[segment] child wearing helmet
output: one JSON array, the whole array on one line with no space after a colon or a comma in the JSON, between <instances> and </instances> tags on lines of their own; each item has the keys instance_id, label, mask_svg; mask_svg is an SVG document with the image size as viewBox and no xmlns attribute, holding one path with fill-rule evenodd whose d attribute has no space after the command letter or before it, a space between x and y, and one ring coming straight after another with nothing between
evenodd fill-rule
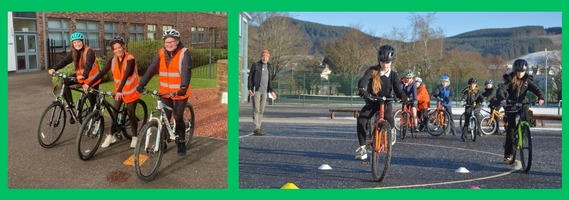
<instances>
[{"instance_id":1,"label":"child wearing helmet","mask_svg":"<svg viewBox=\"0 0 569 200\"><path fill-rule=\"evenodd\" d=\"M163 32L162 38L164 42L164 47L160 48L152 60L147 70L141 79L137 88L137 92L143 92L144 88L155 74L159 72L159 92L163 94L172 92L175 96L167 95L162 96L161 101L167 105L173 108L173 112L176 125L176 131L178 150L177 152L180 157L186 155L185 126L183 116L185 108L189 98L191 74L191 58L189 50L182 43L180 39L181 35L176 29L170 29ZM170 119L172 112L166 110L166 116Z\"/></svg>"},{"instance_id":2,"label":"child wearing helmet","mask_svg":"<svg viewBox=\"0 0 569 200\"><path fill-rule=\"evenodd\" d=\"M100 81L94 81L93 79L99 72L99 68L97 63L95 54L94 50L84 43L85 38L83 34L79 32L75 32L70 36L71 46L71 52L64 57L60 62L56 64L50 69L48 71L49 74L53 74L56 71L72 63L75 69L75 74L71 76L76 77L76 82L73 78L69 78L65 80L65 85L68 86L76 84L82 84L80 85L90 84L94 87L98 89ZM71 94L71 90L67 87L65 87L63 96L66 100L72 104L67 106L73 107L73 100ZM92 105L96 102L96 95L89 93L87 95ZM73 124L75 119L70 118L70 122Z\"/></svg>"},{"instance_id":3,"label":"child wearing helmet","mask_svg":"<svg viewBox=\"0 0 569 200\"><path fill-rule=\"evenodd\" d=\"M408 99L408 104L412 113L413 117L414 127L414 131L418 132L418 126L417 121L418 123L417 114L417 87L415 83L413 71L410 69L406 69L408 70L403 71L403 75L401 79L401 87L405 94L407 95Z\"/></svg>"},{"instance_id":4,"label":"child wearing helmet","mask_svg":"<svg viewBox=\"0 0 569 200\"><path fill-rule=\"evenodd\" d=\"M378 65L368 68L358 82L358 88L359 94L366 100L366 105L361 110L357 120L357 134L360 147L356 151L356 159L363 160L367 158L366 143L367 124L369 120L379 109L379 103L370 101L367 100L371 97L379 98L384 97L391 97L393 91L399 99L407 99L399 84L399 79L396 72L390 68L396 56L396 49L389 45L382 45L378 51ZM385 108L384 117L393 128L394 126L394 121L391 102L387 102ZM395 140L395 129L392 129L392 139Z\"/></svg>"},{"instance_id":5,"label":"child wearing helmet","mask_svg":"<svg viewBox=\"0 0 569 200\"><path fill-rule=\"evenodd\" d=\"M492 80L490 79L489 79L485 81L485 91L481 94L488 103L488 106L492 112L493 109L498 111L502 108L497 100L497 90ZM499 127L500 127L499 122L500 120L495 119L497 120L493 120L497 123L497 127ZM501 134L500 129L501 128L496 129L496 134Z\"/></svg>"},{"instance_id":6,"label":"child wearing helmet","mask_svg":"<svg viewBox=\"0 0 569 200\"><path fill-rule=\"evenodd\" d=\"M461 98L465 103L465 122L461 128L462 132L461 138L463 142L466 140L467 129L470 122L471 113L473 110L477 120L475 123L477 123L478 130L476 130L475 134L479 134L480 130L480 122L482 118L481 113L480 115L480 110L483 100L482 94L479 91L477 80L476 78L470 78L468 82L468 89L463 92L463 97Z\"/></svg>"},{"instance_id":7,"label":"child wearing helmet","mask_svg":"<svg viewBox=\"0 0 569 200\"><path fill-rule=\"evenodd\" d=\"M529 69L529 65L527 61L523 59L516 59L513 64L511 73L503 75L504 83L499 88L497 92L497 99L502 105L507 112L513 108L507 106L509 102L516 103L526 103L529 101L527 97L528 90L533 93L538 97L539 106L544 103L544 94L538 86L533 81L533 76L526 73ZM513 143L513 137L516 124L515 117L516 113L506 113L507 124L506 131L506 136L504 156L504 161L510 164L514 163L512 154L514 146ZM520 117L528 119L528 105L525 105L520 111Z\"/></svg>"},{"instance_id":8,"label":"child wearing helmet","mask_svg":"<svg viewBox=\"0 0 569 200\"><path fill-rule=\"evenodd\" d=\"M426 86L420 77L415 77L415 84L417 88L417 102L418 116L422 116L422 124L419 125L419 130L423 130L426 126L426 124L428 117L428 109L430 106L430 97Z\"/></svg>"},{"instance_id":9,"label":"child wearing helmet","mask_svg":"<svg viewBox=\"0 0 569 200\"><path fill-rule=\"evenodd\" d=\"M94 81L98 81L110 71L114 80L114 87L115 97L113 103L113 107L118 110L124 101L126 106L129 119L136 119L136 110L137 100L140 98L141 94L136 91L139 81L136 62L134 56L126 51L124 38L117 36L109 43L114 54L115 55L108 59L104 67L98 75L94 77ZM115 124L112 124L110 131L100 147L105 148L118 140L113 134L116 130ZM136 120L130 120L132 133L137 133L138 124ZM134 149L137 139L136 135L132 137L131 146ZM82 87L85 91L92 86L92 82ZM110 112L116 120L117 117L117 112Z\"/></svg>"},{"instance_id":10,"label":"child wearing helmet","mask_svg":"<svg viewBox=\"0 0 569 200\"><path fill-rule=\"evenodd\" d=\"M442 75L440 79L440 83L435 89L433 93L433 97L437 98L437 103L441 102L444 108L449 114L450 119L452 123L450 123L451 127L451 131L454 136L456 133L455 129L454 124L452 109L452 99L454 95L453 92L453 88L450 84L450 77L446 75Z\"/></svg>"}]
</instances>

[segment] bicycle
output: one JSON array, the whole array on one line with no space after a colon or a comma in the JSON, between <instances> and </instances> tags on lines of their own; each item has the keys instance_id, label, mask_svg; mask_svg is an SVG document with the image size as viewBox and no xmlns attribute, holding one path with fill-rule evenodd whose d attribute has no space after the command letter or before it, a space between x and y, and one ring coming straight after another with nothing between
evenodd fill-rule
<instances>
[{"instance_id":1,"label":"bicycle","mask_svg":"<svg viewBox=\"0 0 569 200\"><path fill-rule=\"evenodd\" d=\"M405 140L407 130L410 129L411 135L414 139L415 138L417 137L417 133L415 133L415 117L411 111L410 106L414 103L412 102L408 102L403 104L403 108L401 110L401 116L399 122L401 140Z\"/></svg>"},{"instance_id":2,"label":"bicycle","mask_svg":"<svg viewBox=\"0 0 569 200\"><path fill-rule=\"evenodd\" d=\"M503 123L505 128L508 125L505 114L506 113L500 112L496 109L492 109L490 115L483 117L480 124L481 126L481 130L482 134L487 135L493 134L497 132L499 128L498 125L499 120Z\"/></svg>"},{"instance_id":3,"label":"bicycle","mask_svg":"<svg viewBox=\"0 0 569 200\"><path fill-rule=\"evenodd\" d=\"M518 149L520 153L520 158L524 172L528 173L531 167L532 163L532 139L530 129L530 124L526 117L526 113L520 113L520 111L523 111L522 107L526 105L535 104L533 102L523 103L514 103L508 100L508 104L507 107L512 108L508 111L506 108L506 113L515 113L516 123L516 134L513 135L513 144L514 146L512 154L512 158L509 164L513 164L517 153Z\"/></svg>"},{"instance_id":4,"label":"bicycle","mask_svg":"<svg viewBox=\"0 0 569 200\"><path fill-rule=\"evenodd\" d=\"M80 160L89 160L96 153L104 135L104 118L103 114L106 109L111 117L112 124L116 129L113 135L120 140L123 136L127 139L131 140L137 133L132 131L130 120L136 120L138 124L139 129L148 118L148 113L146 103L140 99L137 100L136 105L137 108L141 108L142 112L141 114L137 113L136 119L130 119L126 103L123 103L118 109L113 107L112 103L106 100L106 97L114 98L114 94L110 92L98 90L93 88L89 88L89 92L97 94L97 101L91 113L86 117L85 121L80 128L76 140L76 146Z\"/></svg>"},{"instance_id":5,"label":"bicycle","mask_svg":"<svg viewBox=\"0 0 569 200\"><path fill-rule=\"evenodd\" d=\"M368 149L371 149L372 155L370 159L372 164L371 165L372 176L374 181L381 182L386 176L390 165L392 153L393 137L391 127L389 123L384 119L384 114L386 101L396 100L393 98L388 98L384 97L379 99L371 98L367 98L371 101L380 103L380 107L379 111L374 114L368 123L369 127L373 127L367 130L372 132L369 133Z\"/></svg>"},{"instance_id":6,"label":"bicycle","mask_svg":"<svg viewBox=\"0 0 569 200\"><path fill-rule=\"evenodd\" d=\"M161 162L162 157L167 145L167 143L173 140L177 142L177 137L175 134L175 129L176 125L175 120L169 119L166 115L166 110L169 110L173 112L173 108L161 102L163 94L161 94L156 91L150 91L144 90L143 94L150 94L157 98L156 108L151 111L151 116L146 124L140 129L134 153L134 164L137 175L141 180L150 181L156 176ZM195 127L195 118L194 109L191 103L187 102L184 112L184 122L186 126L185 133L185 144L187 149L189 149L192 140ZM176 95L168 93L171 97Z\"/></svg>"},{"instance_id":7,"label":"bicycle","mask_svg":"<svg viewBox=\"0 0 569 200\"><path fill-rule=\"evenodd\" d=\"M92 109L92 101L87 97L86 93L82 91L81 87L75 86L69 86L65 84L65 79L72 81L77 81L76 77L70 76L57 71L52 74L53 77L58 77L62 87L54 86L51 93L54 95L55 99L44 111L40 119L37 136L39 144L45 148L52 148L61 137L66 125L67 116L67 112L69 112L70 116L69 124L74 124L75 122L82 123L87 115ZM74 106L63 97L66 86L72 90L80 93L80 97ZM87 100L89 103L85 104Z\"/></svg>"},{"instance_id":8,"label":"bicycle","mask_svg":"<svg viewBox=\"0 0 569 200\"><path fill-rule=\"evenodd\" d=\"M474 142L476 141L476 138L479 133L479 128L480 128L477 121L477 118L474 111L476 106L476 102L475 101L472 105L466 104L464 105L465 109L470 108L470 116L468 125L461 126L462 130L463 130L462 133L461 137L462 141L465 141L467 136L466 137L466 133L470 135L470 139Z\"/></svg>"},{"instance_id":9,"label":"bicycle","mask_svg":"<svg viewBox=\"0 0 569 200\"><path fill-rule=\"evenodd\" d=\"M455 123L450 120L450 114L446 111L442 105L442 101L443 100L439 99L437 104L437 108L432 112L429 112L428 116L428 120L426 124L427 131L430 135L435 136L439 136L443 134L444 133L448 133L450 130L451 123Z\"/></svg>"}]
</instances>

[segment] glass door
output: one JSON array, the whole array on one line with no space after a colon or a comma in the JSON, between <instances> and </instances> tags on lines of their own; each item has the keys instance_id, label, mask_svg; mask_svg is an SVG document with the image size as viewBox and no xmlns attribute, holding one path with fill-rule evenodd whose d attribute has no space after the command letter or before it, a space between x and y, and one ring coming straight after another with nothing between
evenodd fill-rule
<instances>
[{"instance_id":1,"label":"glass door","mask_svg":"<svg viewBox=\"0 0 569 200\"><path fill-rule=\"evenodd\" d=\"M39 70L38 65L38 53L39 49L37 47L37 36L34 34L16 34L15 37L16 54L17 60L17 71L21 72L30 71L35 71Z\"/></svg>"}]
</instances>

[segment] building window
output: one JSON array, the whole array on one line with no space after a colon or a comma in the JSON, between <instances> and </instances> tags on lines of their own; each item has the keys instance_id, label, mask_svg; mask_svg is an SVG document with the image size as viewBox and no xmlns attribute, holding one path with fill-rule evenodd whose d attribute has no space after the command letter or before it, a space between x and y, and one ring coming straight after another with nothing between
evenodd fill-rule
<instances>
[{"instance_id":1,"label":"building window","mask_svg":"<svg viewBox=\"0 0 569 200\"><path fill-rule=\"evenodd\" d=\"M66 19L48 19L48 38L50 47L54 49L56 51L64 51L70 45L69 38L70 34L69 29L69 21Z\"/></svg>"},{"instance_id":2,"label":"building window","mask_svg":"<svg viewBox=\"0 0 569 200\"><path fill-rule=\"evenodd\" d=\"M139 41L144 40L144 25L140 24L130 24L129 27L129 42Z\"/></svg>"},{"instance_id":3,"label":"building window","mask_svg":"<svg viewBox=\"0 0 569 200\"><path fill-rule=\"evenodd\" d=\"M156 38L156 25L147 25L147 39L150 40L154 41Z\"/></svg>"},{"instance_id":4,"label":"building window","mask_svg":"<svg viewBox=\"0 0 569 200\"><path fill-rule=\"evenodd\" d=\"M204 43L205 41L205 28L203 27L191 27L191 33L192 39L191 43L194 44Z\"/></svg>"},{"instance_id":5,"label":"building window","mask_svg":"<svg viewBox=\"0 0 569 200\"><path fill-rule=\"evenodd\" d=\"M162 27L162 31L165 31L173 28L173 26L171 25L165 25L163 26Z\"/></svg>"},{"instance_id":6,"label":"building window","mask_svg":"<svg viewBox=\"0 0 569 200\"><path fill-rule=\"evenodd\" d=\"M99 50L101 45L100 46L99 31L99 23L94 21L80 21L78 20L76 24L76 30L77 32L81 32L85 37L85 43L95 50Z\"/></svg>"},{"instance_id":7,"label":"building window","mask_svg":"<svg viewBox=\"0 0 569 200\"><path fill-rule=\"evenodd\" d=\"M106 49L111 49L110 45L108 45L113 38L117 36L119 36L118 31L118 23L114 22L106 22L104 25L104 33L105 43Z\"/></svg>"},{"instance_id":8,"label":"building window","mask_svg":"<svg viewBox=\"0 0 569 200\"><path fill-rule=\"evenodd\" d=\"M36 18L36 13L34 12L15 12L12 14L13 18L13 27L15 32L35 32L37 31Z\"/></svg>"}]
</instances>

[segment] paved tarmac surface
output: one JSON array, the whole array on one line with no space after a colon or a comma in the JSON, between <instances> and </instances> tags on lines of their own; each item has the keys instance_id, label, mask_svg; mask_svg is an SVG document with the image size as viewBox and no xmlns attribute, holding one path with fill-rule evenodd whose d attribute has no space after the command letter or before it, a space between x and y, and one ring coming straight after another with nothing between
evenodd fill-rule
<instances>
[{"instance_id":1,"label":"paved tarmac surface","mask_svg":"<svg viewBox=\"0 0 569 200\"><path fill-rule=\"evenodd\" d=\"M52 85L46 71L21 74L9 74L8 79L9 104L8 141L8 188L15 188L227 188L227 141L213 138L195 137L191 147L186 156L180 157L176 155L176 147L175 143L170 143L162 161L157 177L152 182L145 182L137 178L133 167L121 164L133 153L133 149L129 147L131 141L121 141L106 148L100 148L92 159L88 161L83 161L79 159L76 148L75 140L80 124L67 125L62 137L54 147L47 149L40 146L37 140L37 128L42 113L54 98L51 93Z\"/></svg>"},{"instance_id":2,"label":"paved tarmac surface","mask_svg":"<svg viewBox=\"0 0 569 200\"><path fill-rule=\"evenodd\" d=\"M520 170L521 165L509 165L503 162L503 144L505 136L501 135L480 136L476 142L462 142L459 136L446 135L434 137L422 131L417 138L407 138L403 141L398 139L394 147L391 165L387 176L381 184L372 181L370 165L363 165L353 158L357 147L356 120L348 113L338 113L335 120L329 120L329 107L310 106L302 107L298 106L276 105L267 106L263 126L266 136L252 136L253 125L251 117L251 103L240 104L239 156L240 188L279 188L290 182L301 188L464 188L478 187L483 189L490 188L561 188L561 125L559 121L548 121L549 128L532 128L534 151L532 170L527 174ZM317 168L323 164L328 164L333 169L324 171ZM455 173L459 167L465 167L471 173ZM458 127L458 116L454 118Z\"/></svg>"}]
</instances>

